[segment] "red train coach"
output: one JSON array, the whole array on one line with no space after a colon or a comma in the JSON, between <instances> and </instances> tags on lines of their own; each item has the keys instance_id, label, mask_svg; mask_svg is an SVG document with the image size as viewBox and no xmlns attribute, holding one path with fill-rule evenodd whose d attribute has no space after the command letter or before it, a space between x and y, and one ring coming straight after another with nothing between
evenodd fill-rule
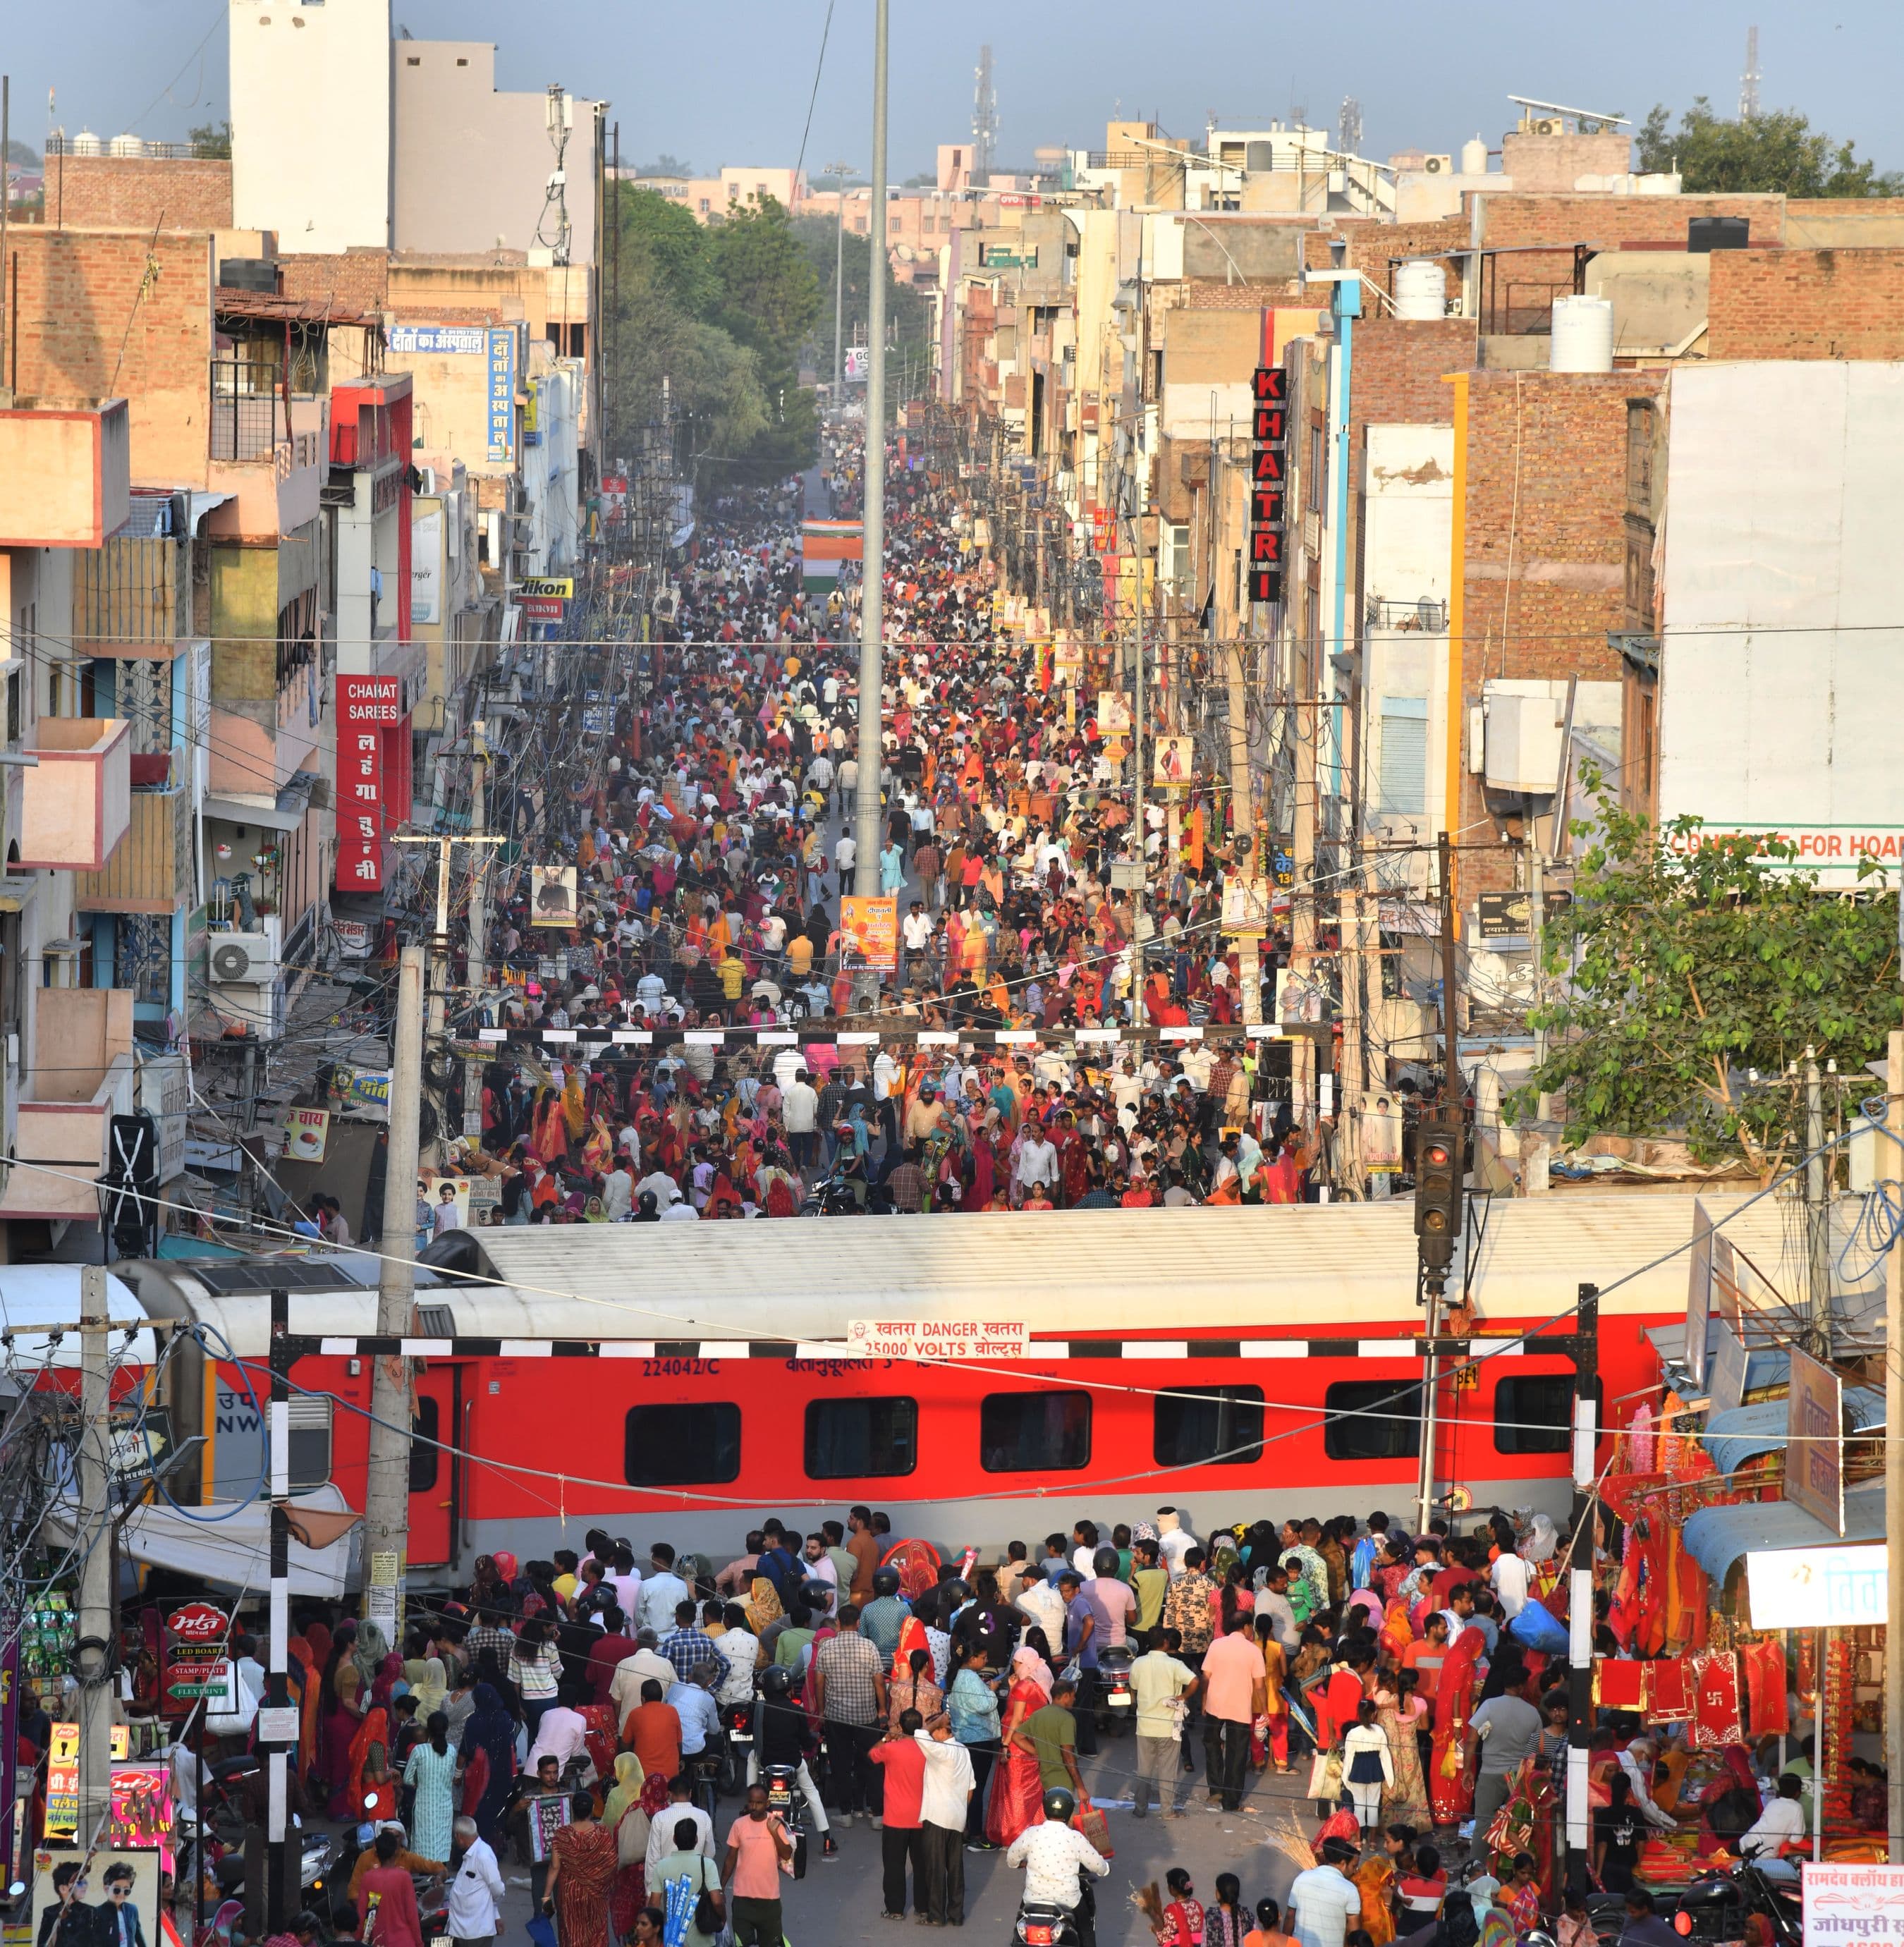
<instances>
[{"instance_id":1,"label":"red train coach","mask_svg":"<svg viewBox=\"0 0 1904 1947\"><path fill-rule=\"evenodd\" d=\"M1203 1521L1413 1509L1423 1374L1410 1208L1399 1202L1344 1206L1063 1213L1026 1218L868 1218L811 1222L487 1229L468 1234L471 1280L438 1272L417 1293L409 1562L432 1579L465 1577L475 1555L505 1546L522 1555L576 1546L590 1525L722 1558L765 1513L836 1512L861 1501L889 1509L895 1529L950 1544L1030 1542L1083 1515L1113 1521L1179 1502ZM1542 1328L1565 1332L1581 1282L1602 1287L1599 1385L1608 1407L1657 1379L1649 1330L1683 1321L1691 1196L1572 1193L1494 1204L1470 1280L1479 1312L1468 1369L1438 1387L1435 1479L1485 1506L1567 1508L1573 1366L1540 1346ZM288 1283L293 1333L317 1345L294 1368L294 1484L331 1484L362 1508L376 1307L374 1259L351 1256L117 1267L150 1314L209 1326L237 1357L176 1354L159 1377L176 1430L206 1435L198 1491L207 1500L246 1493L262 1463L268 1289ZM855 1326L901 1320L994 1327L986 1357L891 1359L856 1354ZM1780 1215L1769 1199L1742 1211L1732 1234L1763 1264L1782 1256ZM1745 1199L1707 1199L1722 1221Z\"/></svg>"}]
</instances>

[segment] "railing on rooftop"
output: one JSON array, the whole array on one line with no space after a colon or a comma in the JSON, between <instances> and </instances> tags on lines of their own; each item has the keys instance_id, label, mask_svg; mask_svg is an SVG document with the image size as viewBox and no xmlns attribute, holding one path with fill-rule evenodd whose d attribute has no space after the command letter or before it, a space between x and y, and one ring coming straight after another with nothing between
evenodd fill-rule
<instances>
[{"instance_id":1,"label":"railing on rooftop","mask_svg":"<svg viewBox=\"0 0 1904 1947\"><path fill-rule=\"evenodd\" d=\"M280 388L280 368L268 362L215 358L210 364L210 454L214 460L235 462L271 457L280 442L291 440L288 406Z\"/></svg>"}]
</instances>

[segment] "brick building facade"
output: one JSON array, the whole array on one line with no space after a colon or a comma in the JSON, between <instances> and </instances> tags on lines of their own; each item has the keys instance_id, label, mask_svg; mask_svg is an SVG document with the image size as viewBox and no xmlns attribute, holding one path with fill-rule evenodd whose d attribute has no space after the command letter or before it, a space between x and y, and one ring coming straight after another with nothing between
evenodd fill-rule
<instances>
[{"instance_id":1,"label":"brick building facade","mask_svg":"<svg viewBox=\"0 0 1904 1947\"><path fill-rule=\"evenodd\" d=\"M1904 248L1716 252L1711 263L1707 353L1714 360L1828 359L1904 361Z\"/></svg>"},{"instance_id":2,"label":"brick building facade","mask_svg":"<svg viewBox=\"0 0 1904 1947\"><path fill-rule=\"evenodd\" d=\"M229 159L88 156L70 154L48 156L46 162L46 221L59 227L215 231L233 228L231 163Z\"/></svg>"}]
</instances>

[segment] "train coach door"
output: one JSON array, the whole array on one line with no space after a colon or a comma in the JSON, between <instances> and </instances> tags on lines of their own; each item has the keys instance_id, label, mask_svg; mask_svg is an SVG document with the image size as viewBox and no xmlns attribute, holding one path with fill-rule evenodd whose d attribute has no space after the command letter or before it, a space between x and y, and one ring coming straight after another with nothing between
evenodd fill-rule
<instances>
[{"instance_id":1,"label":"train coach door","mask_svg":"<svg viewBox=\"0 0 1904 1947\"><path fill-rule=\"evenodd\" d=\"M456 1455L445 1450L456 1443L460 1418L462 1367L454 1364L433 1365L416 1375L409 1481L407 1564L412 1567L435 1567L450 1565L462 1474Z\"/></svg>"}]
</instances>

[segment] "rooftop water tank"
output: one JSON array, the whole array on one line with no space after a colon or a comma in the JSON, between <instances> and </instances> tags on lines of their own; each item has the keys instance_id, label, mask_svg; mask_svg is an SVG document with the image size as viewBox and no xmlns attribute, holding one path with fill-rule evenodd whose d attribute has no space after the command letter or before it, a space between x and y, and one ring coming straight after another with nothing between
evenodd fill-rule
<instances>
[{"instance_id":1,"label":"rooftop water tank","mask_svg":"<svg viewBox=\"0 0 1904 1947\"><path fill-rule=\"evenodd\" d=\"M73 141L72 151L73 154L83 156L98 156L104 153L104 145L98 137L88 129L83 128Z\"/></svg>"},{"instance_id":2,"label":"rooftop water tank","mask_svg":"<svg viewBox=\"0 0 1904 1947\"><path fill-rule=\"evenodd\" d=\"M1553 306L1550 370L1556 373L1607 373L1612 370L1614 348L1614 307L1609 299L1587 296L1565 296L1556 299Z\"/></svg>"},{"instance_id":3,"label":"rooftop water tank","mask_svg":"<svg viewBox=\"0 0 1904 1947\"><path fill-rule=\"evenodd\" d=\"M1441 319L1446 313L1446 281L1443 267L1438 261L1420 259L1405 261L1397 266L1394 277L1395 315L1405 320Z\"/></svg>"},{"instance_id":4,"label":"rooftop water tank","mask_svg":"<svg viewBox=\"0 0 1904 1947\"><path fill-rule=\"evenodd\" d=\"M1463 175L1485 175L1488 171L1488 151L1485 141L1478 137L1464 143L1460 153L1460 165Z\"/></svg>"},{"instance_id":5,"label":"rooftop water tank","mask_svg":"<svg viewBox=\"0 0 1904 1947\"><path fill-rule=\"evenodd\" d=\"M142 139L133 134L126 132L111 139L107 152L113 158L134 159L143 157L146 152L146 145Z\"/></svg>"}]
</instances>

